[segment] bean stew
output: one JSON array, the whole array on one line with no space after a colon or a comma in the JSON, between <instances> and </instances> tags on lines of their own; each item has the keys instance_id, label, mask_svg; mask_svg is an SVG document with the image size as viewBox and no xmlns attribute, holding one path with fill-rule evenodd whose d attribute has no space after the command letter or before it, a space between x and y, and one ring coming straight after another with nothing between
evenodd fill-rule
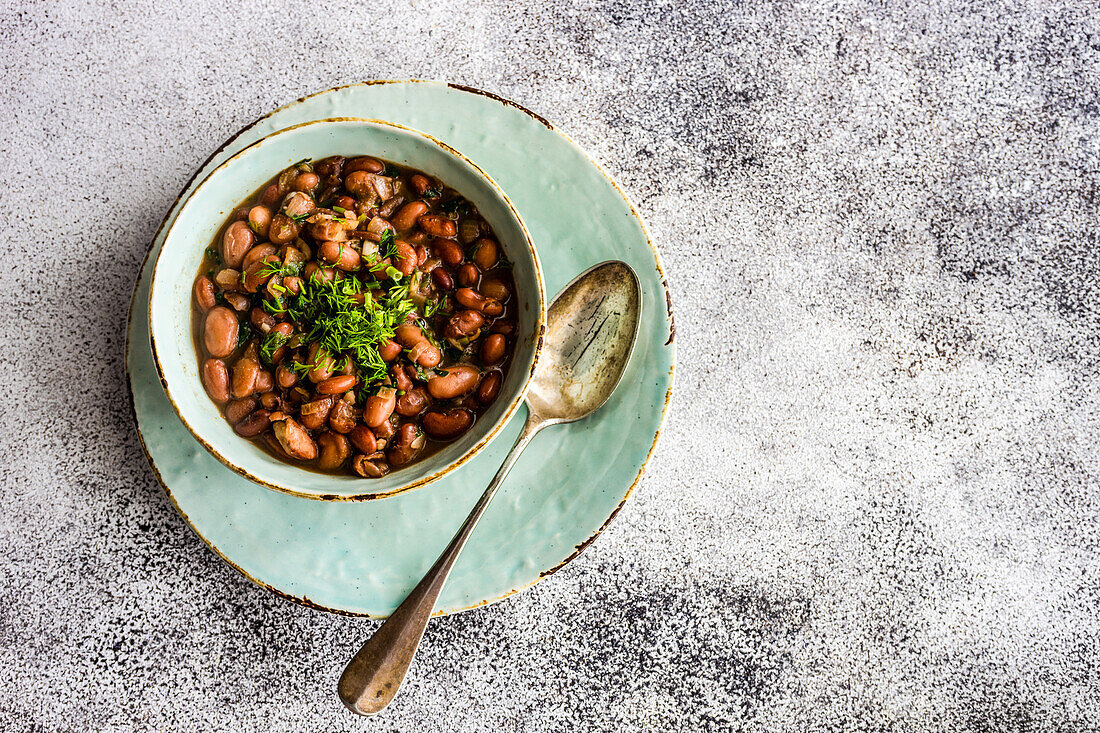
<instances>
[{"instance_id":1,"label":"bean stew","mask_svg":"<svg viewBox=\"0 0 1100 733\"><path fill-rule=\"evenodd\" d=\"M333 156L316 162L302 161L282 171L238 207L208 248L193 286L193 325L203 385L236 433L284 460L314 470L376 478L421 459L467 432L500 392L516 339L517 302L510 264L492 230L470 202L431 175L374 158Z\"/></svg>"}]
</instances>

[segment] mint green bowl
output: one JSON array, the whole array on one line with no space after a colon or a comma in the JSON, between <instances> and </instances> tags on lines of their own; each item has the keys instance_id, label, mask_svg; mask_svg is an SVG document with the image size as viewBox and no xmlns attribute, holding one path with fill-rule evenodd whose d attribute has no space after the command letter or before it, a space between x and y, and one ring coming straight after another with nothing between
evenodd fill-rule
<instances>
[{"instance_id":1,"label":"mint green bowl","mask_svg":"<svg viewBox=\"0 0 1100 733\"><path fill-rule=\"evenodd\" d=\"M418 487L442 477L485 448L522 402L541 347L545 318L545 296L540 264L526 228L505 193L475 164L450 147L422 133L398 125L377 120L340 118L315 121L276 132L250 145L220 165L190 194L168 232L155 264L149 302L149 323L154 361L164 389L177 414L196 440L221 462L244 477L266 487L309 498L327 500L364 500L389 496ZM204 252L227 217L242 200L286 166L301 159L317 159L335 155L370 155L429 172L470 200L496 232L513 267L519 306L518 335L512 362L499 397L468 433L430 457L378 479L316 473L280 460L234 433L202 386L192 332L191 313L192 286Z\"/></svg>"}]
</instances>

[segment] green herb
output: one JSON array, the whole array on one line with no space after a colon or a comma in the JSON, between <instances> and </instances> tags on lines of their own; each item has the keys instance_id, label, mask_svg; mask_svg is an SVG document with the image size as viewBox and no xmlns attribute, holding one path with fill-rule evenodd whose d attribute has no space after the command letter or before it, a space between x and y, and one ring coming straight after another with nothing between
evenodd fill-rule
<instances>
[{"instance_id":1,"label":"green herb","mask_svg":"<svg viewBox=\"0 0 1100 733\"><path fill-rule=\"evenodd\" d=\"M221 255L217 248L213 247L207 247L205 251L205 256L213 260L217 264L222 264L222 260Z\"/></svg>"},{"instance_id":2,"label":"green herb","mask_svg":"<svg viewBox=\"0 0 1100 733\"><path fill-rule=\"evenodd\" d=\"M299 276L305 266L303 262L292 261L282 264L275 262L267 262L258 274L265 278L279 275L284 276Z\"/></svg>"},{"instance_id":3,"label":"green herb","mask_svg":"<svg viewBox=\"0 0 1100 733\"><path fill-rule=\"evenodd\" d=\"M276 332L271 332L265 338L260 348L260 357L263 362L269 364L273 364L273 354L289 341L289 337L283 334Z\"/></svg>"},{"instance_id":4,"label":"green herb","mask_svg":"<svg viewBox=\"0 0 1100 733\"><path fill-rule=\"evenodd\" d=\"M400 174L400 170L395 166L389 163L386 163L384 168L383 175L389 177L396 177Z\"/></svg>"},{"instance_id":5,"label":"green herb","mask_svg":"<svg viewBox=\"0 0 1100 733\"><path fill-rule=\"evenodd\" d=\"M447 295L444 294L442 297L437 300L425 301L424 312L425 317L431 317L438 311L446 307Z\"/></svg>"},{"instance_id":6,"label":"green herb","mask_svg":"<svg viewBox=\"0 0 1100 733\"><path fill-rule=\"evenodd\" d=\"M239 324L236 348L239 348L246 344L253 336L255 332L253 327L247 322L243 321Z\"/></svg>"},{"instance_id":7,"label":"green herb","mask_svg":"<svg viewBox=\"0 0 1100 733\"><path fill-rule=\"evenodd\" d=\"M385 273L391 280L398 281L403 277L402 273L394 267L388 264L385 268Z\"/></svg>"},{"instance_id":8,"label":"green herb","mask_svg":"<svg viewBox=\"0 0 1100 733\"><path fill-rule=\"evenodd\" d=\"M461 215L468 215L472 213L472 209L468 201L460 197L440 203L440 209L443 213L450 214L457 213Z\"/></svg>"},{"instance_id":9,"label":"green herb","mask_svg":"<svg viewBox=\"0 0 1100 733\"><path fill-rule=\"evenodd\" d=\"M422 198L428 199L432 199L440 197L442 193L441 189L437 187L429 187L423 194Z\"/></svg>"},{"instance_id":10,"label":"green herb","mask_svg":"<svg viewBox=\"0 0 1100 733\"><path fill-rule=\"evenodd\" d=\"M393 258L397 253L397 250L394 230L390 229L386 229L382 232L379 247L379 259Z\"/></svg>"},{"instance_id":11,"label":"green herb","mask_svg":"<svg viewBox=\"0 0 1100 733\"><path fill-rule=\"evenodd\" d=\"M314 214L310 212L298 215L286 215L296 223L300 224Z\"/></svg>"}]
</instances>

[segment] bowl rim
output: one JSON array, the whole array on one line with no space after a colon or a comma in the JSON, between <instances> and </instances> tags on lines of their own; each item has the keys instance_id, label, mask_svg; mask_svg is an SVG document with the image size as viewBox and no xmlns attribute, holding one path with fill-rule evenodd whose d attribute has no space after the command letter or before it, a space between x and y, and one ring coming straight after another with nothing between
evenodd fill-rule
<instances>
[{"instance_id":1,"label":"bowl rim","mask_svg":"<svg viewBox=\"0 0 1100 733\"><path fill-rule=\"evenodd\" d=\"M469 166L483 179L504 203L519 226L533 265L536 283L537 308L535 327L531 335L534 346L530 363L520 388L499 418L478 441L459 457L431 474L417 477L388 491L347 494L305 491L262 479L231 460L200 435L184 416L172 392L160 361L154 326L153 305L161 257L166 250L162 247L152 266L147 311L152 361L163 390L176 415L195 440L221 463L243 477L266 488L306 499L331 502L364 501L387 498L427 485L456 470L483 450L510 421L525 398L542 351L547 318L545 287L540 261L527 225L508 196L492 177L473 161L454 148L433 136L410 127L381 119L343 116L308 121L274 131L243 148L210 171L181 203L177 215L164 233L165 242L180 220L180 216L198 192L216 175L251 150L276 137L308 126L348 122L366 123L391 128L419 137ZM304 475L312 473L301 468ZM362 477L363 482L372 481Z\"/></svg>"}]
</instances>

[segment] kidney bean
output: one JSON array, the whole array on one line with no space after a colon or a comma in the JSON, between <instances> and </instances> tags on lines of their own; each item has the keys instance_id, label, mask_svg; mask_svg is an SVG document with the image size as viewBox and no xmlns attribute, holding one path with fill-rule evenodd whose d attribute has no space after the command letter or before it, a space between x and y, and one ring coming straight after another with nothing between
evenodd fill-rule
<instances>
[{"instance_id":1,"label":"kidney bean","mask_svg":"<svg viewBox=\"0 0 1100 733\"><path fill-rule=\"evenodd\" d=\"M303 404L299 411L302 425L311 430L315 430L324 425L328 418L336 400L331 396L326 396Z\"/></svg>"},{"instance_id":2,"label":"kidney bean","mask_svg":"<svg viewBox=\"0 0 1100 733\"><path fill-rule=\"evenodd\" d=\"M241 289L241 285L240 278L241 274L239 270L228 268L222 268L217 271L214 276L214 281L224 292L237 291Z\"/></svg>"},{"instance_id":3,"label":"kidney bean","mask_svg":"<svg viewBox=\"0 0 1100 733\"><path fill-rule=\"evenodd\" d=\"M232 366L231 393L237 399L248 397L256 391L258 377L261 370L260 364L255 359L248 357L242 357Z\"/></svg>"},{"instance_id":4,"label":"kidney bean","mask_svg":"<svg viewBox=\"0 0 1100 733\"><path fill-rule=\"evenodd\" d=\"M419 230L408 232L403 236L409 243L417 247L418 253L425 243L429 241L430 238L424 232Z\"/></svg>"},{"instance_id":5,"label":"kidney bean","mask_svg":"<svg viewBox=\"0 0 1100 733\"><path fill-rule=\"evenodd\" d=\"M376 174L381 174L385 168L383 163L375 158L363 156L350 159L343 165L343 175L347 176L349 174L356 171L365 171Z\"/></svg>"},{"instance_id":6,"label":"kidney bean","mask_svg":"<svg viewBox=\"0 0 1100 733\"><path fill-rule=\"evenodd\" d=\"M453 240L436 238L431 241L431 246L434 254L447 265L451 267L455 267L462 263L464 256L463 250L461 245Z\"/></svg>"},{"instance_id":7,"label":"kidney bean","mask_svg":"<svg viewBox=\"0 0 1100 733\"><path fill-rule=\"evenodd\" d=\"M415 174L410 177L410 183L417 195L423 197L427 191L433 187L432 181L427 177L421 174Z\"/></svg>"},{"instance_id":8,"label":"kidney bean","mask_svg":"<svg viewBox=\"0 0 1100 733\"><path fill-rule=\"evenodd\" d=\"M412 422L404 422L397 430L394 440L387 451L387 459L392 466L401 466L410 463L422 449L425 443L424 435L418 426Z\"/></svg>"},{"instance_id":9,"label":"kidney bean","mask_svg":"<svg viewBox=\"0 0 1100 733\"><path fill-rule=\"evenodd\" d=\"M488 270L495 266L499 260L499 247L494 240L487 238L482 238L475 241L473 259L476 264L483 270Z\"/></svg>"},{"instance_id":10,"label":"kidney bean","mask_svg":"<svg viewBox=\"0 0 1100 733\"><path fill-rule=\"evenodd\" d=\"M453 365L446 368L447 374L443 376L432 376L427 383L428 392L434 399L450 399L465 395L474 389L478 384L480 373L478 369L471 365Z\"/></svg>"},{"instance_id":11,"label":"kidney bean","mask_svg":"<svg viewBox=\"0 0 1100 733\"><path fill-rule=\"evenodd\" d=\"M333 205L345 209L345 211L355 211L357 202L354 198L342 195L334 199Z\"/></svg>"},{"instance_id":12,"label":"kidney bean","mask_svg":"<svg viewBox=\"0 0 1100 733\"><path fill-rule=\"evenodd\" d=\"M315 384L325 381L331 376L337 365L336 362L327 349L315 342L310 345L308 352L308 364L313 366L307 373L307 377Z\"/></svg>"},{"instance_id":13,"label":"kidney bean","mask_svg":"<svg viewBox=\"0 0 1100 733\"><path fill-rule=\"evenodd\" d=\"M377 449L377 438L370 428L360 424L353 427L348 434L348 438L358 451L364 454L373 454Z\"/></svg>"},{"instance_id":14,"label":"kidney bean","mask_svg":"<svg viewBox=\"0 0 1100 733\"><path fill-rule=\"evenodd\" d=\"M240 221L235 221L223 233L221 250L222 260L228 267L239 268L245 254L253 245L255 241L255 236L247 223Z\"/></svg>"},{"instance_id":15,"label":"kidney bean","mask_svg":"<svg viewBox=\"0 0 1100 733\"><path fill-rule=\"evenodd\" d=\"M340 269L346 271L358 270L361 265L361 255L346 242L325 241L320 243L318 253L322 259Z\"/></svg>"},{"instance_id":16,"label":"kidney bean","mask_svg":"<svg viewBox=\"0 0 1100 733\"><path fill-rule=\"evenodd\" d=\"M244 275L242 279L242 284L245 290L250 293L255 293L261 289L268 280L272 277L273 271L269 265L277 265L280 259L274 255L269 255L262 260L254 262L244 271Z\"/></svg>"},{"instance_id":17,"label":"kidney bean","mask_svg":"<svg viewBox=\"0 0 1100 733\"><path fill-rule=\"evenodd\" d=\"M193 294L197 305L204 313L208 311L216 305L215 291L213 281L204 274L196 278L193 287Z\"/></svg>"},{"instance_id":18,"label":"kidney bean","mask_svg":"<svg viewBox=\"0 0 1100 733\"><path fill-rule=\"evenodd\" d=\"M401 207L391 220L393 227L400 232L414 227L419 219L428 212L429 208L427 204L422 201L412 201Z\"/></svg>"},{"instance_id":19,"label":"kidney bean","mask_svg":"<svg viewBox=\"0 0 1100 733\"><path fill-rule=\"evenodd\" d=\"M237 317L232 310L223 306L218 306L207 312L204 327L204 344L209 354L215 357L226 357L234 351L238 336L238 322Z\"/></svg>"},{"instance_id":20,"label":"kidney bean","mask_svg":"<svg viewBox=\"0 0 1100 733\"><path fill-rule=\"evenodd\" d=\"M281 245L289 243L295 240L299 233L300 229L298 224L283 213L278 213L273 216L269 226L268 237L271 242L276 245Z\"/></svg>"},{"instance_id":21,"label":"kidney bean","mask_svg":"<svg viewBox=\"0 0 1100 733\"><path fill-rule=\"evenodd\" d=\"M289 389L295 386L298 381L298 375L293 371L284 365L280 364L276 370L276 382L281 389Z\"/></svg>"},{"instance_id":22,"label":"kidney bean","mask_svg":"<svg viewBox=\"0 0 1100 733\"><path fill-rule=\"evenodd\" d=\"M266 429L270 423L270 411L265 409L258 409L242 419L234 425L234 430L243 437L250 438L256 437Z\"/></svg>"},{"instance_id":23,"label":"kidney bean","mask_svg":"<svg viewBox=\"0 0 1100 733\"><path fill-rule=\"evenodd\" d=\"M302 280L296 276L288 276L283 278L282 286L291 294L296 295L300 293Z\"/></svg>"},{"instance_id":24,"label":"kidney bean","mask_svg":"<svg viewBox=\"0 0 1100 733\"><path fill-rule=\"evenodd\" d=\"M376 436L381 446L394 435L395 427L392 419L387 419L377 426L371 426L372 431Z\"/></svg>"},{"instance_id":25,"label":"kidney bean","mask_svg":"<svg viewBox=\"0 0 1100 733\"><path fill-rule=\"evenodd\" d=\"M390 197L377 208L377 216L386 219L390 219L398 208L406 200L403 195L398 194Z\"/></svg>"},{"instance_id":26,"label":"kidney bean","mask_svg":"<svg viewBox=\"0 0 1100 733\"><path fill-rule=\"evenodd\" d=\"M369 396L364 407L363 420L369 427L375 430L375 435L379 434L377 429L382 427L393 413L396 405L396 390L390 387L381 387L376 395Z\"/></svg>"},{"instance_id":27,"label":"kidney bean","mask_svg":"<svg viewBox=\"0 0 1100 733\"><path fill-rule=\"evenodd\" d=\"M348 228L341 222L331 219L323 218L318 221L308 223L308 235L318 241L333 241L342 242L347 240Z\"/></svg>"},{"instance_id":28,"label":"kidney bean","mask_svg":"<svg viewBox=\"0 0 1100 733\"><path fill-rule=\"evenodd\" d=\"M414 385L401 365L396 364L391 367L390 372L395 386L398 391L407 391L412 389Z\"/></svg>"},{"instance_id":29,"label":"kidney bean","mask_svg":"<svg viewBox=\"0 0 1100 733\"><path fill-rule=\"evenodd\" d=\"M294 180L292 187L294 190L308 193L312 191L320 184L320 177L314 173L304 172L298 175Z\"/></svg>"},{"instance_id":30,"label":"kidney bean","mask_svg":"<svg viewBox=\"0 0 1100 733\"><path fill-rule=\"evenodd\" d=\"M375 200L378 193L375 184L375 174L362 170L357 170L346 174L345 179L345 186L348 191L357 197L360 201L367 200Z\"/></svg>"},{"instance_id":31,"label":"kidney bean","mask_svg":"<svg viewBox=\"0 0 1100 733\"><path fill-rule=\"evenodd\" d=\"M475 310L463 310L451 316L445 327L444 334L449 338L457 340L473 336L485 325L485 318Z\"/></svg>"},{"instance_id":32,"label":"kidney bean","mask_svg":"<svg viewBox=\"0 0 1100 733\"><path fill-rule=\"evenodd\" d=\"M258 404L258 400L253 397L245 397L247 398L237 399L232 401L225 407L225 415L230 424L234 425L253 412L256 408Z\"/></svg>"},{"instance_id":33,"label":"kidney bean","mask_svg":"<svg viewBox=\"0 0 1100 733\"><path fill-rule=\"evenodd\" d=\"M261 203L269 208L274 207L281 197L283 193L280 189L277 183L272 183L265 188L261 196Z\"/></svg>"},{"instance_id":34,"label":"kidney bean","mask_svg":"<svg viewBox=\"0 0 1100 733\"><path fill-rule=\"evenodd\" d=\"M272 428L276 438L283 449L289 456L298 460L309 461L317 457L318 450L317 445L304 428L291 418L286 417L281 420L272 423Z\"/></svg>"},{"instance_id":35,"label":"kidney bean","mask_svg":"<svg viewBox=\"0 0 1100 733\"><path fill-rule=\"evenodd\" d=\"M448 291L452 289L454 283L450 274L442 266L434 268L431 272L432 281L436 288L442 291Z\"/></svg>"},{"instance_id":36,"label":"kidney bean","mask_svg":"<svg viewBox=\"0 0 1100 733\"><path fill-rule=\"evenodd\" d=\"M332 409L329 414L329 425L332 430L338 433L345 434L349 433L356 426L357 418L356 411L352 403L342 399L336 401Z\"/></svg>"},{"instance_id":37,"label":"kidney bean","mask_svg":"<svg viewBox=\"0 0 1100 733\"><path fill-rule=\"evenodd\" d=\"M268 392L274 388L274 380L271 372L261 369L257 377L255 388L255 392Z\"/></svg>"},{"instance_id":38,"label":"kidney bean","mask_svg":"<svg viewBox=\"0 0 1100 733\"><path fill-rule=\"evenodd\" d=\"M430 236L437 237L446 238L455 237L457 230L454 220L440 215L427 214L419 217L417 224L421 230Z\"/></svg>"},{"instance_id":39,"label":"kidney bean","mask_svg":"<svg viewBox=\"0 0 1100 733\"><path fill-rule=\"evenodd\" d=\"M505 337L500 334L490 334L482 341L481 348L481 358L483 365L490 366L497 364L504 358L506 347Z\"/></svg>"},{"instance_id":40,"label":"kidney bean","mask_svg":"<svg viewBox=\"0 0 1100 733\"><path fill-rule=\"evenodd\" d=\"M489 332L496 333L505 335L509 335L513 333L515 329L515 324L511 321L498 320L494 322Z\"/></svg>"},{"instance_id":41,"label":"kidney bean","mask_svg":"<svg viewBox=\"0 0 1100 733\"><path fill-rule=\"evenodd\" d=\"M304 193L297 191L292 191L286 195L282 203L282 212L291 219L296 221L309 214L313 213L316 209L316 205L310 196Z\"/></svg>"},{"instance_id":42,"label":"kidney bean","mask_svg":"<svg viewBox=\"0 0 1100 733\"><path fill-rule=\"evenodd\" d=\"M289 339L293 333L293 325L284 321L283 323L276 323L270 328L269 332L273 334L278 334ZM284 342L284 344L276 349L271 353L270 363L279 365L288 350L288 345ZM263 325L256 326L263 330ZM253 322L255 325L255 314L253 314L254 318Z\"/></svg>"},{"instance_id":43,"label":"kidney bean","mask_svg":"<svg viewBox=\"0 0 1100 733\"><path fill-rule=\"evenodd\" d=\"M407 242L403 240L396 240L395 243L397 253L393 260L394 267L404 276L411 275L416 269L418 263L416 252L412 246Z\"/></svg>"},{"instance_id":44,"label":"kidney bean","mask_svg":"<svg viewBox=\"0 0 1100 733\"><path fill-rule=\"evenodd\" d=\"M317 437L317 444L319 448L318 468L331 471L340 467L351 456L351 449L346 437L338 433L327 431Z\"/></svg>"},{"instance_id":45,"label":"kidney bean","mask_svg":"<svg viewBox=\"0 0 1100 733\"><path fill-rule=\"evenodd\" d=\"M319 394L330 395L336 395L347 391L353 388L357 382L357 377L350 375L333 376L318 383L316 389Z\"/></svg>"},{"instance_id":46,"label":"kidney bean","mask_svg":"<svg viewBox=\"0 0 1100 733\"><path fill-rule=\"evenodd\" d=\"M404 324L395 329L394 340L410 350L410 359L426 368L431 368L437 366L443 358L439 349L431 343L424 335L419 326L411 324Z\"/></svg>"},{"instance_id":47,"label":"kidney bean","mask_svg":"<svg viewBox=\"0 0 1100 733\"><path fill-rule=\"evenodd\" d=\"M379 478L388 473L388 466L381 462L369 460L366 455L357 455L353 461L352 466L353 470L360 476L370 478Z\"/></svg>"},{"instance_id":48,"label":"kidney bean","mask_svg":"<svg viewBox=\"0 0 1100 733\"><path fill-rule=\"evenodd\" d=\"M246 270L255 262L263 260L269 256L275 255L277 250L274 246L268 243L262 243L256 245L249 249L242 260L241 269Z\"/></svg>"},{"instance_id":49,"label":"kidney bean","mask_svg":"<svg viewBox=\"0 0 1100 733\"><path fill-rule=\"evenodd\" d=\"M277 323L273 317L260 307L256 306L251 309L250 314L250 322L258 329L264 333L270 333Z\"/></svg>"},{"instance_id":50,"label":"kidney bean","mask_svg":"<svg viewBox=\"0 0 1100 733\"><path fill-rule=\"evenodd\" d=\"M501 388L503 376L500 371L494 370L487 373L479 385L476 392L476 398L481 404L486 406L492 403L495 399Z\"/></svg>"},{"instance_id":51,"label":"kidney bean","mask_svg":"<svg viewBox=\"0 0 1100 733\"><path fill-rule=\"evenodd\" d=\"M272 410L278 409L282 405L282 400L278 393L273 391L267 391L260 395L260 402L265 409Z\"/></svg>"},{"instance_id":52,"label":"kidney bean","mask_svg":"<svg viewBox=\"0 0 1100 733\"><path fill-rule=\"evenodd\" d=\"M422 420L425 432L431 437L440 440L451 440L465 432L473 423L473 414L469 410L461 408L454 408L445 412L433 410L425 413Z\"/></svg>"},{"instance_id":53,"label":"kidney bean","mask_svg":"<svg viewBox=\"0 0 1100 733\"><path fill-rule=\"evenodd\" d=\"M207 392L215 402L220 404L227 402L230 398L228 369L222 359L208 358L203 362L201 370L202 381Z\"/></svg>"},{"instance_id":54,"label":"kidney bean","mask_svg":"<svg viewBox=\"0 0 1100 733\"><path fill-rule=\"evenodd\" d=\"M239 293L232 292L228 292L223 295L226 302L238 313L243 313L248 310L251 305L251 300L246 296Z\"/></svg>"},{"instance_id":55,"label":"kidney bean","mask_svg":"<svg viewBox=\"0 0 1100 733\"><path fill-rule=\"evenodd\" d=\"M489 316L495 316L500 315L503 311L503 307L500 302L490 298L485 297L476 291L468 287L466 288L460 288L455 291L455 300L464 307L477 310L482 313Z\"/></svg>"},{"instance_id":56,"label":"kidney bean","mask_svg":"<svg viewBox=\"0 0 1100 733\"><path fill-rule=\"evenodd\" d=\"M262 237L267 238L272 218L272 212L268 207L261 205L257 205L248 210L248 223L253 232Z\"/></svg>"},{"instance_id":57,"label":"kidney bean","mask_svg":"<svg viewBox=\"0 0 1100 733\"><path fill-rule=\"evenodd\" d=\"M508 286L501 278L492 278L488 277L483 279L479 289L480 293L486 297L504 303L510 296L510 291Z\"/></svg>"},{"instance_id":58,"label":"kidney bean","mask_svg":"<svg viewBox=\"0 0 1100 733\"><path fill-rule=\"evenodd\" d=\"M403 417L414 417L419 414L431 403L425 388L418 387L405 392L396 399L395 412Z\"/></svg>"},{"instance_id":59,"label":"kidney bean","mask_svg":"<svg viewBox=\"0 0 1100 733\"><path fill-rule=\"evenodd\" d=\"M397 358L401 351L401 345L391 340L387 340L378 345L378 351L383 361L388 362L392 361Z\"/></svg>"},{"instance_id":60,"label":"kidney bean","mask_svg":"<svg viewBox=\"0 0 1100 733\"><path fill-rule=\"evenodd\" d=\"M460 286L467 288L471 288L475 287L478 281L480 274L476 266L468 263L460 266L456 272L456 280Z\"/></svg>"},{"instance_id":61,"label":"kidney bean","mask_svg":"<svg viewBox=\"0 0 1100 733\"><path fill-rule=\"evenodd\" d=\"M342 173L346 160L343 156L331 156L313 164L314 171L319 175L326 178L339 177Z\"/></svg>"}]
</instances>

